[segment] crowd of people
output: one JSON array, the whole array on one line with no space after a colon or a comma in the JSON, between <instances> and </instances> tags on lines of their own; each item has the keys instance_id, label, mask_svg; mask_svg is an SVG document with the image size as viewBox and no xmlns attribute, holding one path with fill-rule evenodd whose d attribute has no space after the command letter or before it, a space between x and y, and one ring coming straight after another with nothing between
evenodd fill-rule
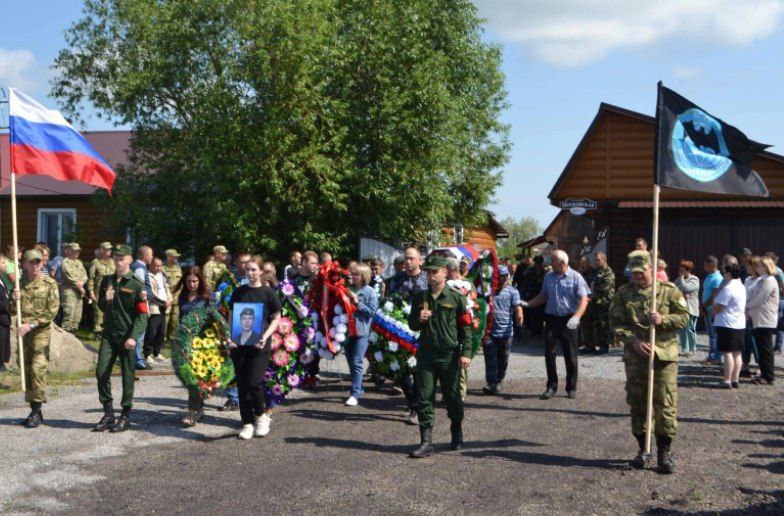
<instances>
[{"instance_id":1,"label":"crowd of people","mask_svg":"<svg viewBox=\"0 0 784 516\"><path fill-rule=\"evenodd\" d=\"M623 272L626 282L618 282L603 252L577 258L577 269L570 268L570 257L562 250L499 266L490 330L483 344L486 375L483 393L494 396L502 390L512 344L526 325L533 336L544 334L547 380L541 400L555 397L559 386L555 355L560 345L566 365L565 391L568 398L577 398L579 353L607 353L612 346L623 345L633 432L641 447L632 465L643 468L647 459L643 452L647 356L655 352L655 422L660 468L670 472L674 467L668 451L677 427L675 398L678 358L695 353L697 322L702 315L709 342L708 364L724 364L723 388L738 388L740 375L749 375L752 356L760 369L752 381L758 384L773 384L774 350L781 348L784 275L773 252L759 257L746 248L737 256L705 257L702 285L690 260L682 260L671 284L665 260L658 260L656 278L661 284L657 310L651 311L652 259L644 239L638 239ZM269 433L271 408L265 399L263 379L271 358L267 340L276 329L282 308L274 289L286 278L305 296L323 264L333 261L329 252L293 251L279 274L275 263L248 252L229 253L228 248L217 244L202 266L181 267L177 250L167 248L160 259L149 245L138 247L134 261L131 247L103 242L86 268L79 259L80 245L67 243L53 259L42 242L12 260L0 255L0 328L4 363L8 362L9 331L16 298L21 301L22 325L18 328L24 344L26 399L32 410L22 424L33 429L42 423L50 323L58 323L67 331L76 332L84 313L90 313L90 327L100 342L96 375L104 415L93 430L119 432L129 429L136 370L152 369L169 360L161 353L183 317L197 307L214 305L217 282L229 273L238 285L230 303L261 302L267 307L262 332L239 337L256 341L250 346L228 342L236 376L236 384L225 389L226 400L219 410L240 412L242 440ZM352 385L345 405L357 406L362 398L366 356L373 317L383 301L397 295L411 303L408 327L420 333L416 368L395 380L395 386L406 398L406 423L419 426L421 443L410 455L421 458L432 453L435 387L440 382L451 423L452 449L459 449L463 443L462 425L469 367L474 356L470 345L472 325L463 283L470 261L436 252L425 258L418 247L408 247L393 263L393 274L384 279L385 263L379 257L347 262L349 296L356 309L356 330L344 347ZM203 418L204 399L195 391L188 393L188 411L181 423L194 426ZM123 390L120 417L115 416L110 378L112 367L119 360ZM308 366L303 388L315 388L319 383L320 362L317 356ZM650 324L659 328L655 346L646 341ZM384 383L370 363L369 375L372 382ZM21 274L22 289L13 290L14 274Z\"/></svg>"}]
</instances>

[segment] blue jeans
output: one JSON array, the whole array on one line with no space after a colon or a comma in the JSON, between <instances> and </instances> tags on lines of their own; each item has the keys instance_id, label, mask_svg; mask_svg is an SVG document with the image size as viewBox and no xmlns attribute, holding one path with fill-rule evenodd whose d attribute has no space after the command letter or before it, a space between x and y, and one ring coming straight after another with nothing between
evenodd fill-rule
<instances>
[{"instance_id":1,"label":"blue jeans","mask_svg":"<svg viewBox=\"0 0 784 516\"><path fill-rule=\"evenodd\" d=\"M708 358L717 361L721 361L721 355L718 351L717 346L717 337L715 328L712 322L712 316L705 315L704 318L706 329L709 339L709 349Z\"/></svg>"},{"instance_id":2,"label":"blue jeans","mask_svg":"<svg viewBox=\"0 0 784 516\"><path fill-rule=\"evenodd\" d=\"M784 342L784 331L776 331L775 342L774 350L778 352L782 350L782 345ZM784 299L781 299L779 303L778 310L778 315L779 319L784 318Z\"/></svg>"},{"instance_id":3,"label":"blue jeans","mask_svg":"<svg viewBox=\"0 0 784 516\"><path fill-rule=\"evenodd\" d=\"M146 331L137 339L135 349L136 359L135 363L136 367L143 366L144 368L145 364L143 352L143 347Z\"/></svg>"},{"instance_id":4,"label":"blue jeans","mask_svg":"<svg viewBox=\"0 0 784 516\"><path fill-rule=\"evenodd\" d=\"M350 395L358 399L363 391L362 387L363 371L363 362L369 343L367 334L363 336L350 337L347 342L345 348L345 353L351 376L351 386Z\"/></svg>"},{"instance_id":5,"label":"blue jeans","mask_svg":"<svg viewBox=\"0 0 784 516\"><path fill-rule=\"evenodd\" d=\"M696 351L696 325L698 317L696 316L689 315L688 325L679 332L680 344L680 348L683 353L694 352Z\"/></svg>"},{"instance_id":6,"label":"blue jeans","mask_svg":"<svg viewBox=\"0 0 784 516\"><path fill-rule=\"evenodd\" d=\"M232 401L236 404L238 405L239 403L239 399L238 388L235 384L235 386L225 388L225 392L227 399Z\"/></svg>"},{"instance_id":7,"label":"blue jeans","mask_svg":"<svg viewBox=\"0 0 784 516\"><path fill-rule=\"evenodd\" d=\"M504 380L508 364L511 347L511 336L506 338L496 338L490 337L485 344L484 351L485 370L486 382L488 386L500 384Z\"/></svg>"}]
</instances>

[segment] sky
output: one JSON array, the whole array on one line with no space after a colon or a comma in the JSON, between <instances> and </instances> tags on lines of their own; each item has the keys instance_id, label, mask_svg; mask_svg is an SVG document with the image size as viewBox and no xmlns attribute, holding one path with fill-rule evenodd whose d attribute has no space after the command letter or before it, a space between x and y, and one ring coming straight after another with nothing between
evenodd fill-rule
<instances>
[{"instance_id":1,"label":"sky","mask_svg":"<svg viewBox=\"0 0 784 516\"><path fill-rule=\"evenodd\" d=\"M484 40L503 46L503 67L510 106L502 118L511 125L512 156L503 170L504 181L491 208L499 218L533 216L545 227L557 213L546 197L603 101L653 116L656 100L656 85L659 80L718 117L740 128L752 139L772 145L771 152L784 153L784 0L560 0L475 0L480 14L485 20ZM0 32L0 86L16 86L52 108L57 104L47 97L51 61L65 45L64 32L80 15L82 0L3 0L4 29ZM105 121L88 117L84 129L108 129Z\"/></svg>"}]
</instances>

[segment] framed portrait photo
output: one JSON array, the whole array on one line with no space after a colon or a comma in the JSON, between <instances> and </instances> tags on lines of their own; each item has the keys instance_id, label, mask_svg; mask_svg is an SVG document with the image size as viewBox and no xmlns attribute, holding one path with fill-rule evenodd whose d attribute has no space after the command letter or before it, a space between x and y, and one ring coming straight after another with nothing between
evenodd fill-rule
<instances>
[{"instance_id":1,"label":"framed portrait photo","mask_svg":"<svg viewBox=\"0 0 784 516\"><path fill-rule=\"evenodd\" d=\"M232 315L231 334L232 341L238 346L243 347L256 345L260 342L263 332L263 324L266 316L264 303L251 303L239 302L234 304Z\"/></svg>"}]
</instances>

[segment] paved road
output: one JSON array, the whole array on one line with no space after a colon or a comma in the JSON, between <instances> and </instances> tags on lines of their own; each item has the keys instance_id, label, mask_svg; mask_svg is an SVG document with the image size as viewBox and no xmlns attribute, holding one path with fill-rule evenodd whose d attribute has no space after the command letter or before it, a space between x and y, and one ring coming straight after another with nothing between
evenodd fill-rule
<instances>
[{"instance_id":1,"label":"paved road","mask_svg":"<svg viewBox=\"0 0 784 516\"><path fill-rule=\"evenodd\" d=\"M418 438L417 429L403 424L403 399L380 392L368 392L357 409L343 406L346 383L333 374L315 393L300 393L275 414L270 437L244 442L235 440L237 417L211 410L203 425L183 430L176 424L184 409L184 391L173 377L147 377L138 383L135 430L121 435L93 434L86 430L100 415L93 385L64 390L46 406L47 427L31 432L12 425L25 411L13 404L0 410L0 427L5 445L0 452L0 500L4 509L15 511L53 510L67 512L204 512L255 510L289 513L445 513L639 512L651 510L713 511L725 509L784 510L781 389L745 387L730 393L705 387L719 371L690 363L683 364L680 406L681 430L676 446L680 472L672 477L628 470L624 463L634 452L624 398L620 356L587 357L581 363L580 397L574 401L561 396L545 403L537 398L543 387L541 349L519 349L512 361L513 378L500 398L481 396L481 360L476 365L467 406L466 447L462 452L447 451L448 425L444 410L439 409L435 437L442 451L431 458L414 462L405 455Z\"/></svg>"}]
</instances>

